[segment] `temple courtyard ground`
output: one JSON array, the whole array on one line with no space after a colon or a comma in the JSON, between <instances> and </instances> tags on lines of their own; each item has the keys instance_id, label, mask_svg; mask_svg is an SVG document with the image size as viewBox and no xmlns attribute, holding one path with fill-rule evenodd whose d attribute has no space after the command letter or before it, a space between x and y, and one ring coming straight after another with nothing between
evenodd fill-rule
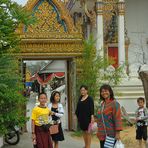
<instances>
[{"instance_id":1,"label":"temple courtyard ground","mask_svg":"<svg viewBox=\"0 0 148 148\"><path fill-rule=\"evenodd\" d=\"M61 143L60 141L59 148L83 148L84 145L82 139L79 137L76 138L76 137L71 136L71 132L65 132L65 140L62 142ZM14 146L12 146L5 144L4 148L33 148L31 140L31 134L27 133L26 133L22 135L21 138L21 139L20 143ZM92 144L92 148L99 148L99 142L97 142L93 140Z\"/></svg>"},{"instance_id":2,"label":"temple courtyard ground","mask_svg":"<svg viewBox=\"0 0 148 148\"><path fill-rule=\"evenodd\" d=\"M63 133L65 134L65 141L61 142L60 143L59 148L83 148L84 145L83 140L81 134L79 135L78 133L68 132ZM138 144L135 139L135 128L134 126L132 127L125 127L123 131L121 133L122 141L125 145L125 148L139 148ZM23 133L25 134L21 135L21 139L19 144L14 146L12 146L5 144L4 148L32 148L31 135L30 133ZM99 142L95 135L94 135L92 139L92 143L91 148L99 148Z\"/></svg>"}]
</instances>

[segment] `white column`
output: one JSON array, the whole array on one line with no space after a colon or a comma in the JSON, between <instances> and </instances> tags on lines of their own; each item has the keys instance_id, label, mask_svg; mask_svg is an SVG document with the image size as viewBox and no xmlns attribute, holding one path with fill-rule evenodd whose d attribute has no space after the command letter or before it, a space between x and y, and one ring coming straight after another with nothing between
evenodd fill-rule
<instances>
[{"instance_id":1,"label":"white column","mask_svg":"<svg viewBox=\"0 0 148 148\"><path fill-rule=\"evenodd\" d=\"M96 3L96 15L97 13L96 20L97 18L96 23L96 29L97 27L96 31L97 29L96 35L97 33L96 38L97 38L96 41L96 51L97 49L96 53L97 57L99 55L103 57L104 57L104 51L103 47L104 43L103 30L103 1L101 0L97 0Z\"/></svg>"},{"instance_id":2,"label":"white column","mask_svg":"<svg viewBox=\"0 0 148 148\"><path fill-rule=\"evenodd\" d=\"M118 21L118 61L119 65L125 64L126 60L125 62L125 31L124 26L125 28L124 23L124 18L125 8L125 4L124 0L119 0L118 7L119 12Z\"/></svg>"}]
</instances>

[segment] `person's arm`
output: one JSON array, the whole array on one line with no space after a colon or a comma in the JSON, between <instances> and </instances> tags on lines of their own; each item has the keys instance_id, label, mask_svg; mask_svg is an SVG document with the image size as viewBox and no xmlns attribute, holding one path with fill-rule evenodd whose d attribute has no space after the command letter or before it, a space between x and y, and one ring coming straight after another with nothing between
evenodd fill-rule
<instances>
[{"instance_id":1,"label":"person's arm","mask_svg":"<svg viewBox=\"0 0 148 148\"><path fill-rule=\"evenodd\" d=\"M52 105L52 103L49 103L48 106L49 112L49 116L54 115L54 112L51 111Z\"/></svg>"},{"instance_id":2,"label":"person's arm","mask_svg":"<svg viewBox=\"0 0 148 148\"><path fill-rule=\"evenodd\" d=\"M32 127L32 140L36 140L35 127L35 122L36 121L32 120L32 125L31 123Z\"/></svg>"},{"instance_id":3,"label":"person's arm","mask_svg":"<svg viewBox=\"0 0 148 148\"><path fill-rule=\"evenodd\" d=\"M143 117L138 118L138 120L148 120L148 115Z\"/></svg>"},{"instance_id":4,"label":"person's arm","mask_svg":"<svg viewBox=\"0 0 148 148\"><path fill-rule=\"evenodd\" d=\"M76 109L75 114L77 117L78 119L79 113L79 103L78 101Z\"/></svg>"},{"instance_id":5,"label":"person's arm","mask_svg":"<svg viewBox=\"0 0 148 148\"><path fill-rule=\"evenodd\" d=\"M32 111L31 122L32 136L32 140L36 140L35 127L36 114L35 107Z\"/></svg>"},{"instance_id":6,"label":"person's arm","mask_svg":"<svg viewBox=\"0 0 148 148\"><path fill-rule=\"evenodd\" d=\"M148 120L148 109L146 108L144 108L144 113L145 113L144 117L141 117L137 119L139 120Z\"/></svg>"},{"instance_id":7,"label":"person's arm","mask_svg":"<svg viewBox=\"0 0 148 148\"><path fill-rule=\"evenodd\" d=\"M115 128L116 136L115 136L118 141L120 138L120 132L122 129L122 124L121 113L120 104L119 103L115 101L114 105L113 106L113 119L115 124Z\"/></svg>"},{"instance_id":8,"label":"person's arm","mask_svg":"<svg viewBox=\"0 0 148 148\"><path fill-rule=\"evenodd\" d=\"M91 118L91 123L94 123L94 103L93 98L90 97L90 106Z\"/></svg>"},{"instance_id":9,"label":"person's arm","mask_svg":"<svg viewBox=\"0 0 148 148\"><path fill-rule=\"evenodd\" d=\"M54 115L60 118L64 115L64 112L63 105L61 104L58 105L58 110L59 112L58 113L54 113Z\"/></svg>"}]
</instances>

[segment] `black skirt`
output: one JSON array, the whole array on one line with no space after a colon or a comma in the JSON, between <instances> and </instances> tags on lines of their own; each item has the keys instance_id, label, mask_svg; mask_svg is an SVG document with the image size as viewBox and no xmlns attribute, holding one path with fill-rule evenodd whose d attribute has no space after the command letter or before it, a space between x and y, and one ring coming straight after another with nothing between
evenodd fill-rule
<instances>
[{"instance_id":1,"label":"black skirt","mask_svg":"<svg viewBox=\"0 0 148 148\"><path fill-rule=\"evenodd\" d=\"M64 136L61 123L59 125L59 132L56 134L51 135L53 141L63 141L64 140ZM55 121L59 120L60 118L54 115L52 115L52 120ZM52 106L51 111L58 113L58 109L57 108L53 108Z\"/></svg>"},{"instance_id":2,"label":"black skirt","mask_svg":"<svg viewBox=\"0 0 148 148\"><path fill-rule=\"evenodd\" d=\"M61 122L59 125L59 132L56 134L51 135L53 141L63 141L64 139L63 131L61 126Z\"/></svg>"}]
</instances>

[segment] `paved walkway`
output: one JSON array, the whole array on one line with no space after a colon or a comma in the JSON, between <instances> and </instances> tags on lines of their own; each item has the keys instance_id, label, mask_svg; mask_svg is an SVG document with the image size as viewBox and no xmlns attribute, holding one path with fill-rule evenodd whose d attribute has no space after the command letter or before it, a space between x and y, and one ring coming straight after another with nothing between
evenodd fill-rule
<instances>
[{"instance_id":1,"label":"paved walkway","mask_svg":"<svg viewBox=\"0 0 148 148\"><path fill-rule=\"evenodd\" d=\"M83 139L78 139L71 137L70 133L68 132L66 132L65 135L65 140L62 142L60 142L59 148L83 148L84 144L82 140ZM16 145L15 146L11 146L6 144L5 145L3 148L33 148L32 145L31 138L31 134L26 133L22 135L21 138L20 142ZM92 144L91 148L99 148L99 141L98 143L93 141Z\"/></svg>"}]
</instances>

